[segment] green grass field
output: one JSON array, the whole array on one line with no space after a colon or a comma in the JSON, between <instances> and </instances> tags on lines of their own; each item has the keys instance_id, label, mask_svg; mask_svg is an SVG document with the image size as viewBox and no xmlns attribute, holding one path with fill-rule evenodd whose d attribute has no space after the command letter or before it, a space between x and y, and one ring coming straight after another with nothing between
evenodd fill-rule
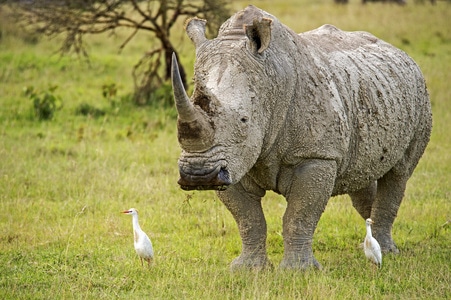
<instances>
[{"instance_id":1,"label":"green grass field","mask_svg":"<svg viewBox=\"0 0 451 300\"><path fill-rule=\"evenodd\" d=\"M172 107L136 107L126 101L133 88L131 69L143 52L152 46L152 40L142 34L121 54L116 53L122 37L90 37L91 66L70 56L61 58L53 53L59 48L58 40L38 39L18 30L12 23L0 22L0 299L338 299L451 299L451 142L449 124L451 117L451 6L441 0L434 6L409 3L406 7L378 4L362 5L355 0L346 6L336 6L330 1L260 1L253 3L270 12L297 32L306 31L328 22L346 30L366 30L403 49L418 62L426 78L433 106L434 126L431 141L409 184L393 229L394 238L401 255L385 255L382 270L372 268L359 246L365 235L364 222L353 208L347 195L331 199L316 231L313 247L316 257L323 265L322 271L294 272L269 271L230 273L229 262L240 253L241 244L235 222L213 192L185 192L179 189L177 159L180 152L176 136L176 113ZM283 256L281 220L286 204L282 197L270 192L263 201L268 223L268 250L270 258L276 267ZM139 209L141 226L152 239L157 254L152 269L142 268L133 248L131 217L119 212L132 207ZM44 91L53 85L59 86L54 93L61 97L62 107L51 121L38 121L33 117L31 100L23 94L24 86ZM182 61L191 75L195 49L185 36L178 44L182 52ZM106 114L97 117L80 115L75 112L84 103L101 110ZM106 84L115 84L119 94L113 99L104 99L101 86ZM235 11L245 6L244 1L235 1ZM173 35L177 40L183 32L180 27Z\"/></svg>"}]
</instances>

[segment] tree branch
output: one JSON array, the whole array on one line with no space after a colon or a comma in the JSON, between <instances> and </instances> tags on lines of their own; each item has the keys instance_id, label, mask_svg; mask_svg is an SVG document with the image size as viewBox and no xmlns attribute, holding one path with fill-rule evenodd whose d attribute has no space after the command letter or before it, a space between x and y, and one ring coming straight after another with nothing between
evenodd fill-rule
<instances>
[{"instance_id":1,"label":"tree branch","mask_svg":"<svg viewBox=\"0 0 451 300\"><path fill-rule=\"evenodd\" d=\"M121 27L130 29L119 47L119 53L132 41L139 31L144 30L150 32L161 43L161 47L146 54L134 68L134 76L142 76L139 80L135 77L135 83L139 81L137 88L143 87L153 89L170 77L171 54L176 51L170 38L170 32L181 16L196 16L210 20L207 26L218 26L229 16L225 5L232 0L89 0L0 0L5 2L13 9L16 16L17 23L38 33L51 37L63 34L64 38L59 50L62 55L73 50L77 55L88 57L83 39L85 35L108 33L114 34L116 29ZM183 79L186 83L182 65L180 66ZM145 71L136 72L144 67L148 67Z\"/></svg>"},{"instance_id":2,"label":"tree branch","mask_svg":"<svg viewBox=\"0 0 451 300\"><path fill-rule=\"evenodd\" d=\"M147 20L143 19L141 23L137 26L135 26L135 29L126 39L120 46L119 49L119 54L124 48L137 33L141 28L141 27L145 22Z\"/></svg>"}]
</instances>

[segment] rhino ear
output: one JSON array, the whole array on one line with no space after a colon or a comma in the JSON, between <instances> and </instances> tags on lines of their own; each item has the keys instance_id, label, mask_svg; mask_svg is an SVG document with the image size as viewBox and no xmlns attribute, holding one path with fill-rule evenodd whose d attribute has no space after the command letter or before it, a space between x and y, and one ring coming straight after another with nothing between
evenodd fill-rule
<instances>
[{"instance_id":1,"label":"rhino ear","mask_svg":"<svg viewBox=\"0 0 451 300\"><path fill-rule=\"evenodd\" d=\"M207 21L206 20L195 17L194 18L188 19L186 23L185 24L185 29L189 37L195 45L196 49L197 48L207 40L205 33L206 25Z\"/></svg>"},{"instance_id":2,"label":"rhino ear","mask_svg":"<svg viewBox=\"0 0 451 300\"><path fill-rule=\"evenodd\" d=\"M264 50L268 48L270 43L271 37L271 28L272 20L267 18L263 18L260 20L254 19L252 25L244 25L244 28L246 35L250 41L249 46L252 52L261 54Z\"/></svg>"}]
</instances>

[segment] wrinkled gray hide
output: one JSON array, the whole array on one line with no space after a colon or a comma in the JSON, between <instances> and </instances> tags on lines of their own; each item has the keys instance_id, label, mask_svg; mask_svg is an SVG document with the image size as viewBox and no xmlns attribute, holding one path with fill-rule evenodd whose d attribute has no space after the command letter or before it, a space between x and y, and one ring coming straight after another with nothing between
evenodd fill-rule
<instances>
[{"instance_id":1,"label":"wrinkled gray hide","mask_svg":"<svg viewBox=\"0 0 451 300\"><path fill-rule=\"evenodd\" d=\"M214 189L237 222L242 240L242 254L232 262L232 268L263 268L270 265L266 252L266 223L260 202L266 190L272 190L286 197L287 206L283 221L284 256L280 267L298 269L321 265L315 260L312 250L313 233L330 197L341 194L349 194L356 209L363 219L370 218L374 221L374 235L385 252L398 252L390 232L402 199L407 182L425 149L431 132L431 110L424 79L419 68L407 54L365 32L345 32L329 25L298 35L282 24L273 16L253 6L249 6L233 16L222 25L217 38L208 41L205 36L205 20L192 19L185 28L196 48L196 57L193 95L188 98L180 81L176 59L173 59L173 86L178 114L178 138L182 151L179 161L180 178L179 183L183 189Z\"/></svg>"}]
</instances>

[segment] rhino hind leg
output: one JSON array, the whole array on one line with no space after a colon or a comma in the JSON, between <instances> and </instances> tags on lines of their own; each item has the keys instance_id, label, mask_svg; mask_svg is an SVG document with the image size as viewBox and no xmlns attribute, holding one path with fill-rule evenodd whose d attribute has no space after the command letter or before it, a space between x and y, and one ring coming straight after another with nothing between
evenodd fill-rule
<instances>
[{"instance_id":1,"label":"rhino hind leg","mask_svg":"<svg viewBox=\"0 0 451 300\"><path fill-rule=\"evenodd\" d=\"M218 196L233 216L238 226L242 242L242 251L239 257L235 258L231 265L232 271L243 269L254 269L258 270L272 267L272 266L267 256L266 249L267 227L266 222L261 204L261 196L246 191L242 184L238 183L229 187L226 190L217 192Z\"/></svg>"},{"instance_id":2,"label":"rhino hind leg","mask_svg":"<svg viewBox=\"0 0 451 300\"><path fill-rule=\"evenodd\" d=\"M351 198L353 206L362 217L364 219L370 218L373 203L376 197L377 189L377 181L373 181L371 184L364 188L354 192L348 194Z\"/></svg>"},{"instance_id":3,"label":"rhino hind leg","mask_svg":"<svg viewBox=\"0 0 451 300\"><path fill-rule=\"evenodd\" d=\"M371 218L375 222L373 226L373 234L380 244L383 251L398 253L397 247L393 241L391 234L391 229L399 207L399 205L402 199L403 192L401 193L401 197L399 197L399 191L403 190L401 182L398 186L388 173L384 179L384 177L377 181L372 182L369 186L354 192L349 193L354 207L363 219Z\"/></svg>"},{"instance_id":4,"label":"rhino hind leg","mask_svg":"<svg viewBox=\"0 0 451 300\"><path fill-rule=\"evenodd\" d=\"M378 180L377 191L377 195L372 207L371 218L374 222L372 227L373 235L379 243L383 252L386 253L390 252L399 253L399 251L392 238L392 227L402 200L406 186L408 177L398 175L393 169Z\"/></svg>"},{"instance_id":5,"label":"rhino hind leg","mask_svg":"<svg viewBox=\"0 0 451 300\"><path fill-rule=\"evenodd\" d=\"M407 181L411 176L421 157L427 145L429 138L431 126L431 119L429 118L424 121L424 127L416 132L415 135L400 161L387 173L377 181L377 194L372 206L371 217L374 222L373 229L373 235L378 241L383 252L387 252L400 253L394 242L391 235L392 227L405 192Z\"/></svg>"}]
</instances>

